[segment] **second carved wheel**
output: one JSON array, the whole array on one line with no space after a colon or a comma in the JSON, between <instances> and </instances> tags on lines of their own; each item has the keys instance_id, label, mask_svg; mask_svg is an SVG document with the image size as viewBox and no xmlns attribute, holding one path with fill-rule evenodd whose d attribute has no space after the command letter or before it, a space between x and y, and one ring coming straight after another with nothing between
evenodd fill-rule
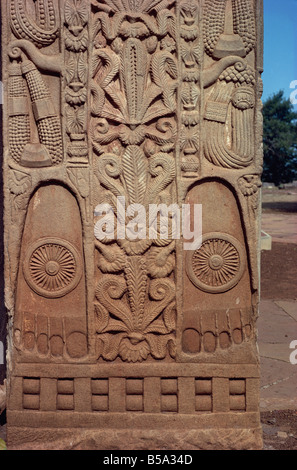
<instances>
[{"instance_id":1,"label":"second carved wheel","mask_svg":"<svg viewBox=\"0 0 297 470\"><path fill-rule=\"evenodd\" d=\"M244 253L244 249L238 240L228 234L216 233L205 234L202 239L202 244L200 248L192 252L188 252L186 260L186 268L188 276L194 285L203 291L211 293L220 293L228 291L236 285L240 280L243 274L245 268Z\"/></svg>"}]
</instances>

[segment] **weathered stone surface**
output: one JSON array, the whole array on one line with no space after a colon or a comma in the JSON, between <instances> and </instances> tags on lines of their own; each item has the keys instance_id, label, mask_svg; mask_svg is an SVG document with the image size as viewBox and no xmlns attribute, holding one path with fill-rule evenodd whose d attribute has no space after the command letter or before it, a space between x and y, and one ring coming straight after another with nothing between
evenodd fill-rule
<instances>
[{"instance_id":1,"label":"weathered stone surface","mask_svg":"<svg viewBox=\"0 0 297 470\"><path fill-rule=\"evenodd\" d=\"M5 253L6 305L9 315L8 358L8 445L12 448L98 448L157 449L262 448L259 414L259 366L256 336L259 294L259 209L262 163L261 77L262 67L262 0L38 0L9 0L3 9L3 74L6 87L4 109ZM147 219L142 226L136 214L159 205L192 208L184 219L195 226L195 205L202 204L202 245L190 251L184 249L184 237L175 237L172 225L164 235L159 217L152 237ZM110 231L110 214L117 214L116 231ZM109 219L102 209L102 204L109 205Z\"/></svg>"}]
</instances>

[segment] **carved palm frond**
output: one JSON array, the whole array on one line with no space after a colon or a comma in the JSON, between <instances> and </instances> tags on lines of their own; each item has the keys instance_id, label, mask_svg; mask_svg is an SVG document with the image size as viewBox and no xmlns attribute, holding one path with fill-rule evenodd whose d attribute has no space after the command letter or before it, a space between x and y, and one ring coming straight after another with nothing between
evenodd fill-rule
<instances>
[{"instance_id":1,"label":"carved palm frond","mask_svg":"<svg viewBox=\"0 0 297 470\"><path fill-rule=\"evenodd\" d=\"M138 39L130 38L124 43L121 60L121 73L120 75L122 86L125 92L129 117L130 123L133 124L139 124L145 111L143 108L143 101L145 90L147 84L148 70L149 65L147 51L143 43Z\"/></svg>"},{"instance_id":2,"label":"carved palm frond","mask_svg":"<svg viewBox=\"0 0 297 470\"><path fill-rule=\"evenodd\" d=\"M125 268L125 274L127 285L128 291L128 295L130 307L133 314L134 320L134 329L137 331L141 331L142 320L145 312L145 301L147 292L147 275L145 259L142 257L128 257L127 262Z\"/></svg>"},{"instance_id":3,"label":"carved palm frond","mask_svg":"<svg viewBox=\"0 0 297 470\"><path fill-rule=\"evenodd\" d=\"M147 187L147 161L145 156L141 148L137 146L128 146L122 158L123 174L124 179L127 189L130 204L142 204L143 202Z\"/></svg>"},{"instance_id":4,"label":"carved palm frond","mask_svg":"<svg viewBox=\"0 0 297 470\"><path fill-rule=\"evenodd\" d=\"M150 348L150 351L152 355L155 359L163 359L166 357L167 351L167 346L170 341L174 341L174 335L170 334L166 335L162 335L148 334L147 336L146 334L146 339L149 344Z\"/></svg>"}]
</instances>

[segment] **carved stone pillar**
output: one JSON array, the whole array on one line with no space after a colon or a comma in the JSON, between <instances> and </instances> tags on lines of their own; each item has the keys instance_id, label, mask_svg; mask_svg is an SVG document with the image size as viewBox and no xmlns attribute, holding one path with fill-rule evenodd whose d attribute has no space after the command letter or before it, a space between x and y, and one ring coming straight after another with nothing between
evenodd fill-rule
<instances>
[{"instance_id":1,"label":"carved stone pillar","mask_svg":"<svg viewBox=\"0 0 297 470\"><path fill-rule=\"evenodd\" d=\"M262 0L8 0L3 7L3 73L5 89L4 117L5 253L6 305L9 313L8 354L8 445L12 448L88 448L91 441L96 449L259 449L262 445L259 411L259 365L256 324L259 298L259 229L262 158L261 83L262 63ZM157 216L153 237L146 222L142 228L146 236L132 236L140 222L131 216L142 208L146 215L152 205L180 208L202 204L202 246L185 251L183 237L175 237L172 230L162 237L161 220ZM108 232L110 216L117 216L115 230ZM109 206L109 216L97 209Z\"/></svg>"}]
</instances>

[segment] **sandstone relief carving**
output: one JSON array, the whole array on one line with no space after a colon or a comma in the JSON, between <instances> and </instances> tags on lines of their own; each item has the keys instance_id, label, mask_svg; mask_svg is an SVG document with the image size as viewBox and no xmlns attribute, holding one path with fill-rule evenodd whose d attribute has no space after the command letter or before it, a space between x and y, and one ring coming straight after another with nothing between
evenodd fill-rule
<instances>
[{"instance_id":1,"label":"sandstone relief carving","mask_svg":"<svg viewBox=\"0 0 297 470\"><path fill-rule=\"evenodd\" d=\"M40 1L35 5L36 13L35 18L30 17L23 2L15 0L9 3L11 28L16 39L9 44L9 53L11 60L9 86L10 108L9 118L10 140L10 149L12 158L23 166L32 167L41 167L57 164L62 160L62 139L60 118L56 110L48 87L38 69L38 64L47 71L52 69L46 63L46 58L35 48L42 48L54 43L59 33L57 5L53 2ZM29 119L33 115L36 124L38 136L38 142L32 142L31 129ZM30 108L32 114L28 113ZM37 58L41 59L41 64Z\"/></svg>"},{"instance_id":2,"label":"sandstone relief carving","mask_svg":"<svg viewBox=\"0 0 297 470\"><path fill-rule=\"evenodd\" d=\"M244 271L243 252L243 248L234 237L220 233L214 233L210 234L206 234L203 238L201 247L188 256L186 268L191 281L202 290L215 293L227 291L233 287L240 279Z\"/></svg>"},{"instance_id":3,"label":"sandstone relief carving","mask_svg":"<svg viewBox=\"0 0 297 470\"><path fill-rule=\"evenodd\" d=\"M9 0L3 8L3 75L6 86L4 110L5 270L8 319L8 443L11 448L31 446L42 449L44 436L53 449L59 435L67 448L87 436L104 449L112 446L116 434L119 448L142 449L148 439L152 448L161 448L164 431L175 450L184 445L184 432L187 428L189 448L207 448L212 441L215 448L248 448L261 448L259 409L259 366L256 338L259 292L258 262L259 209L262 163L261 72L262 9L260 0ZM201 245L186 251L184 241L192 241L176 228L187 222L190 232L195 226L195 205L202 204Z\"/></svg>"},{"instance_id":4,"label":"sandstone relief carving","mask_svg":"<svg viewBox=\"0 0 297 470\"><path fill-rule=\"evenodd\" d=\"M240 169L248 166L252 163L254 144L253 118L255 102L255 70L244 60L238 60L244 58L254 49L256 40L255 31L255 20L252 13L252 5L250 1L240 1L206 2L206 14L204 18L204 42L207 53L214 59L221 59L232 56L238 57L237 62L225 69L218 79L210 93L207 103L204 117L206 121L206 134L210 137L205 140L205 157L214 164L226 168ZM232 129L231 143L228 145L226 133L226 124L230 106L231 110L230 124L228 123L229 129ZM215 19L215 28L211 28L210 24Z\"/></svg>"},{"instance_id":5,"label":"sandstone relief carving","mask_svg":"<svg viewBox=\"0 0 297 470\"><path fill-rule=\"evenodd\" d=\"M62 297L67 294L76 287L82 275L81 268L82 264L80 256L75 247L64 240L55 239L44 239L39 240L30 247L26 255L23 267L25 278L29 286L37 293L45 297L54 298Z\"/></svg>"},{"instance_id":6,"label":"sandstone relief carving","mask_svg":"<svg viewBox=\"0 0 297 470\"><path fill-rule=\"evenodd\" d=\"M65 75L66 87L65 91L66 111L66 130L70 140L68 148L68 153L70 160L83 161L88 160L88 145L86 132L87 118L87 103L88 63L88 45L89 41L88 20L88 6L86 2L80 2L66 1L64 6L65 24L66 73Z\"/></svg>"}]
</instances>

